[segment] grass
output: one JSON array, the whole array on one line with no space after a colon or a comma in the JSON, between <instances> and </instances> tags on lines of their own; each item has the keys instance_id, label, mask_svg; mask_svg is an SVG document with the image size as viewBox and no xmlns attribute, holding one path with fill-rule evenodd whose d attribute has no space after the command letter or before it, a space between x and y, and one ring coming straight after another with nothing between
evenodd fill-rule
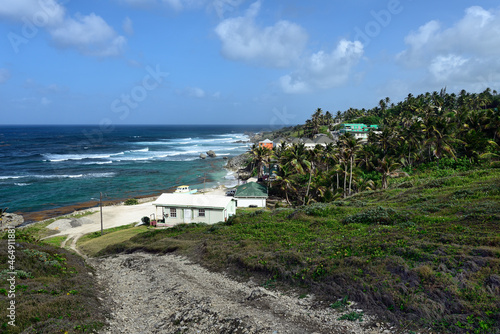
<instances>
[{"instance_id":1,"label":"grass","mask_svg":"<svg viewBox=\"0 0 500 334\"><path fill-rule=\"evenodd\" d=\"M55 247L60 247L63 241L67 239L68 236L67 235L63 235L61 236L57 236L45 239L40 242L51 245Z\"/></svg>"},{"instance_id":2,"label":"grass","mask_svg":"<svg viewBox=\"0 0 500 334\"><path fill-rule=\"evenodd\" d=\"M15 299L8 297L10 285L7 279L11 276L6 272L11 271L8 262L8 247L7 240L0 240L0 296L0 333L73 333L94 332L103 327L105 320L106 311L101 306L98 299L101 293L96 289L92 269L86 265L83 259L64 249L54 247L46 244L38 243L17 242L15 250L15 270L17 274L15 282ZM7 308L11 300L15 300L15 327L8 324L11 319L7 318Z\"/></svg>"},{"instance_id":3,"label":"grass","mask_svg":"<svg viewBox=\"0 0 500 334\"><path fill-rule=\"evenodd\" d=\"M85 211L76 214L63 216L46 220L41 222L30 224L18 230L18 231L22 231L22 234L30 235L33 239L39 239L60 233L54 230L47 229L46 227L57 220L62 219L80 218L96 213L92 211Z\"/></svg>"},{"instance_id":4,"label":"grass","mask_svg":"<svg viewBox=\"0 0 500 334\"><path fill-rule=\"evenodd\" d=\"M332 304L346 296L360 305L363 309L409 329L431 328L434 332L451 333L499 333L500 323L500 181L500 170L485 169L461 172L453 171L434 171L392 180L390 189L366 192L341 201L315 204L295 209L257 210L241 210L227 222L209 226L201 224L180 225L166 230L148 230L118 244L112 244L93 253L101 255L140 250L158 253L175 252L186 255L215 270L228 270L237 275L260 277L265 284L271 282L279 286L299 286ZM349 315L354 321L358 315Z\"/></svg>"},{"instance_id":5,"label":"grass","mask_svg":"<svg viewBox=\"0 0 500 334\"><path fill-rule=\"evenodd\" d=\"M104 249L110 245L118 244L130 239L132 237L143 232L147 231L147 226L132 227L136 224L130 224L132 225L127 225L104 230L104 233L101 237L100 231L91 233L84 236L77 241L77 245L78 249L89 256L94 256Z\"/></svg>"}]
</instances>

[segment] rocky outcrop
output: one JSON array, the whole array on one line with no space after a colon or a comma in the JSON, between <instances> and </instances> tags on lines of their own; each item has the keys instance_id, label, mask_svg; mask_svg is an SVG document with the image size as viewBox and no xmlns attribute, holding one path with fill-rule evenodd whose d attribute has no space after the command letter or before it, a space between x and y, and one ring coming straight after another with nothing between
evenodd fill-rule
<instances>
[{"instance_id":1,"label":"rocky outcrop","mask_svg":"<svg viewBox=\"0 0 500 334\"><path fill-rule=\"evenodd\" d=\"M12 213L2 213L1 218L1 229L15 228L16 227L23 224L24 223L24 219L22 215L20 215Z\"/></svg>"},{"instance_id":2,"label":"rocky outcrop","mask_svg":"<svg viewBox=\"0 0 500 334\"><path fill-rule=\"evenodd\" d=\"M227 163L225 167L227 169L236 172L238 172L246 168L246 165L249 155L246 153L230 158Z\"/></svg>"},{"instance_id":3,"label":"rocky outcrop","mask_svg":"<svg viewBox=\"0 0 500 334\"><path fill-rule=\"evenodd\" d=\"M203 153L201 153L200 156L201 159L206 159L207 155Z\"/></svg>"},{"instance_id":4,"label":"rocky outcrop","mask_svg":"<svg viewBox=\"0 0 500 334\"><path fill-rule=\"evenodd\" d=\"M206 153L208 156L214 158L212 157L216 157L216 153L212 150L207 151Z\"/></svg>"}]
</instances>

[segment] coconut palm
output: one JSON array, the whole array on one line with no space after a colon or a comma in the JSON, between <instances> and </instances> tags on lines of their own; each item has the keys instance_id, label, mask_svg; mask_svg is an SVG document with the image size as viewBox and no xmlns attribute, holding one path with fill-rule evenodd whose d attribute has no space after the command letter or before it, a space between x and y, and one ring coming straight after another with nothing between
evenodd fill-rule
<instances>
[{"instance_id":1,"label":"coconut palm","mask_svg":"<svg viewBox=\"0 0 500 334\"><path fill-rule=\"evenodd\" d=\"M288 196L289 192L295 192L297 191L292 181L290 167L289 167L285 165L284 166L280 166L280 174L283 174L277 176L275 181L280 189L281 190L285 193L285 197L286 201L289 205L291 204Z\"/></svg>"},{"instance_id":2,"label":"coconut palm","mask_svg":"<svg viewBox=\"0 0 500 334\"><path fill-rule=\"evenodd\" d=\"M384 156L382 160L378 158L377 164L374 169L381 173L382 179L382 187L383 189L387 189L388 185L388 178L391 173L395 170L400 167L400 164L395 162L392 158L385 156Z\"/></svg>"},{"instance_id":3,"label":"coconut palm","mask_svg":"<svg viewBox=\"0 0 500 334\"><path fill-rule=\"evenodd\" d=\"M272 150L268 148L263 146L259 146L254 144L251 149L250 152L254 166L256 165L258 169L258 178L262 178L263 168L264 162L268 162L270 157L272 156Z\"/></svg>"},{"instance_id":4,"label":"coconut palm","mask_svg":"<svg viewBox=\"0 0 500 334\"><path fill-rule=\"evenodd\" d=\"M438 167L441 158L445 155L449 155L456 159L454 147L453 149L452 144L460 141L454 137L454 135L451 123L446 122L445 118L441 117L432 122L428 124L425 130L427 134L427 139L424 144L429 147L429 148L437 159L438 163Z\"/></svg>"},{"instance_id":5,"label":"coconut palm","mask_svg":"<svg viewBox=\"0 0 500 334\"><path fill-rule=\"evenodd\" d=\"M280 164L283 166L285 165L289 166L296 172L300 174L304 174L310 169L311 165L309 159L307 150L302 142L297 144L293 144L290 148L286 150L281 158Z\"/></svg>"},{"instance_id":6,"label":"coconut palm","mask_svg":"<svg viewBox=\"0 0 500 334\"><path fill-rule=\"evenodd\" d=\"M356 154L360 151L362 147L360 139L356 139L351 135L346 136L342 136L340 140L342 143L346 157L346 159L349 163L350 167L349 184L348 195L350 196L352 193L352 184L353 172L353 168L356 158Z\"/></svg>"}]
</instances>

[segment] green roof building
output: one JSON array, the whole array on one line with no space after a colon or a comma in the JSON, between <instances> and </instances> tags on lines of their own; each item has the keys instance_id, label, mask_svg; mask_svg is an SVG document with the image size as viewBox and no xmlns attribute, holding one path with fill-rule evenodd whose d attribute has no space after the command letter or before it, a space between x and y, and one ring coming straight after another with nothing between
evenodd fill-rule
<instances>
[{"instance_id":1,"label":"green roof building","mask_svg":"<svg viewBox=\"0 0 500 334\"><path fill-rule=\"evenodd\" d=\"M248 183L238 186L235 193L234 197L237 203L236 204L237 207L266 207L266 202L268 195L267 188L264 186L255 182L248 182Z\"/></svg>"},{"instance_id":2,"label":"green roof building","mask_svg":"<svg viewBox=\"0 0 500 334\"><path fill-rule=\"evenodd\" d=\"M342 127L338 130L338 134L343 135L341 134L350 133L357 139L361 139L363 142L367 141L369 132L372 131L378 131L378 125L367 125L359 123L347 123L342 125Z\"/></svg>"}]
</instances>

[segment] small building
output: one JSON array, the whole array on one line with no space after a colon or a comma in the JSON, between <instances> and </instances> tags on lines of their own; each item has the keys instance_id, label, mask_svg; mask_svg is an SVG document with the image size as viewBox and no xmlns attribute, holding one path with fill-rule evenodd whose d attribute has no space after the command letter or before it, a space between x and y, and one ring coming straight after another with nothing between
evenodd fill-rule
<instances>
[{"instance_id":1,"label":"small building","mask_svg":"<svg viewBox=\"0 0 500 334\"><path fill-rule=\"evenodd\" d=\"M368 140L368 136L371 131L377 132L378 128L378 125L369 125L354 123L345 123L347 124L343 124L341 128L339 129L337 133L332 133L333 136L336 137L346 133L351 133L354 137L356 139L360 139L362 143Z\"/></svg>"},{"instance_id":2,"label":"small building","mask_svg":"<svg viewBox=\"0 0 500 334\"><path fill-rule=\"evenodd\" d=\"M264 186L255 182L249 182L243 185L238 186L234 197L237 203L236 204L237 207L266 207L266 202L268 195L267 188Z\"/></svg>"},{"instance_id":3,"label":"small building","mask_svg":"<svg viewBox=\"0 0 500 334\"><path fill-rule=\"evenodd\" d=\"M317 146L318 144L324 146L325 146L329 144L335 142L327 136L326 135L324 136L319 136L314 140Z\"/></svg>"},{"instance_id":4,"label":"small building","mask_svg":"<svg viewBox=\"0 0 500 334\"><path fill-rule=\"evenodd\" d=\"M174 193L163 193L157 200L152 203L156 208L156 218L166 224L174 225L181 223L190 223L194 222L199 223L213 224L218 222L225 221L231 216L236 213L236 202L232 197L216 195L197 195Z\"/></svg>"},{"instance_id":5,"label":"small building","mask_svg":"<svg viewBox=\"0 0 500 334\"><path fill-rule=\"evenodd\" d=\"M259 141L259 146L261 147L265 147L272 150L273 148L273 141L269 140L270 139L266 139L263 141Z\"/></svg>"},{"instance_id":6,"label":"small building","mask_svg":"<svg viewBox=\"0 0 500 334\"><path fill-rule=\"evenodd\" d=\"M279 147L283 142L285 145L286 147L287 140L288 142L287 138L280 137L273 139L273 147Z\"/></svg>"}]
</instances>

